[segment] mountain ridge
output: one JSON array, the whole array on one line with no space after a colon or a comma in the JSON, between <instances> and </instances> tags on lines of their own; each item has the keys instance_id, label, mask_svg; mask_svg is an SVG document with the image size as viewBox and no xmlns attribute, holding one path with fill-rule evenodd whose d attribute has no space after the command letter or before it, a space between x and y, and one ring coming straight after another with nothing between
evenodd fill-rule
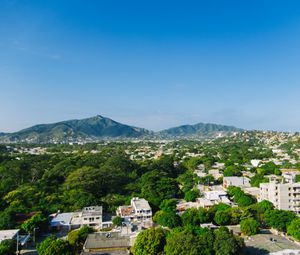
<instances>
[{"instance_id":1,"label":"mountain ridge","mask_svg":"<svg viewBox=\"0 0 300 255\"><path fill-rule=\"evenodd\" d=\"M212 137L218 134L230 134L234 132L240 132L244 130L235 127L209 123L199 123L192 125L183 125L155 132L142 128L121 123L101 115L97 115L92 117L81 119L76 119L68 120L47 124L39 124L11 133L0 133L1 142L20 142L43 143L76 141L80 140L89 141L93 141L101 139L127 139L150 138L156 138L160 139L182 137Z\"/></svg>"},{"instance_id":2,"label":"mountain ridge","mask_svg":"<svg viewBox=\"0 0 300 255\"><path fill-rule=\"evenodd\" d=\"M178 137L190 135L190 136L199 135L203 135L212 133L217 132L239 132L243 131L243 129L234 127L234 126L223 125L211 123L203 123L202 122L192 125L188 125L188 124L170 128L165 130L159 131L160 135L165 136L173 136Z\"/></svg>"}]
</instances>

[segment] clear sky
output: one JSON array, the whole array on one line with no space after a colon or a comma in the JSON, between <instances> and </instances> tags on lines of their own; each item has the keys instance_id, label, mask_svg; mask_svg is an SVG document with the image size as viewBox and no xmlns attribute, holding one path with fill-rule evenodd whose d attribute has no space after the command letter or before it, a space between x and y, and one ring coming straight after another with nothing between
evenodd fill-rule
<instances>
[{"instance_id":1,"label":"clear sky","mask_svg":"<svg viewBox=\"0 0 300 255\"><path fill-rule=\"evenodd\" d=\"M292 131L300 130L300 1L254 0L171 1L89 0L0 0L0 131L11 132L39 123L47 123L70 119L87 117L100 114L124 123L156 130L178 125L205 122L228 124L247 129L266 129Z\"/></svg>"}]
</instances>

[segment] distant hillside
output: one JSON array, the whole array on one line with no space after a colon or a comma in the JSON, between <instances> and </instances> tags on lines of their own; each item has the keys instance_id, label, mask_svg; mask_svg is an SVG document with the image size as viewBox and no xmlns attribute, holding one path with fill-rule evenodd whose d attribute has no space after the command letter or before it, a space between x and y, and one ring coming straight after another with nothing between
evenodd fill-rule
<instances>
[{"instance_id":1,"label":"distant hillside","mask_svg":"<svg viewBox=\"0 0 300 255\"><path fill-rule=\"evenodd\" d=\"M50 143L85 142L92 142L104 139L134 139L139 138L162 139L202 138L212 138L231 134L234 132L239 132L244 130L231 126L213 124L207 124L201 123L194 125L184 125L160 131L155 133L145 129L119 123L111 119L98 115L97 116L79 120L71 120L59 122L51 124L41 124L13 133L0 133L0 142L4 143L17 142L40 143Z\"/></svg>"},{"instance_id":2,"label":"distant hillside","mask_svg":"<svg viewBox=\"0 0 300 255\"><path fill-rule=\"evenodd\" d=\"M113 120L98 115L98 116L93 117L80 120L72 120L59 122L57 123L36 125L32 127L25 129L15 133L7 134L4 136L6 141L15 141L38 142L61 142L75 140L81 140L79 139L88 140L86 139L94 140L98 138L136 138L144 136L151 134L148 130L131 126L122 124Z\"/></svg>"},{"instance_id":3,"label":"distant hillside","mask_svg":"<svg viewBox=\"0 0 300 255\"><path fill-rule=\"evenodd\" d=\"M191 125L184 125L168 129L158 132L158 134L162 137L207 137L216 136L220 134L227 134L235 132L239 132L243 131L242 129L231 126L213 124L197 123L199 124Z\"/></svg>"}]
</instances>

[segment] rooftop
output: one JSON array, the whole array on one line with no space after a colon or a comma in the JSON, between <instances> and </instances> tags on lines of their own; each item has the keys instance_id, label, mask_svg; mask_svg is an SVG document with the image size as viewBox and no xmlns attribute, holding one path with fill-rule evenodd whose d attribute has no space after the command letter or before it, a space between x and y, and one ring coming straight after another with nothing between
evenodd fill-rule
<instances>
[{"instance_id":1,"label":"rooftop","mask_svg":"<svg viewBox=\"0 0 300 255\"><path fill-rule=\"evenodd\" d=\"M148 201L143 198L139 198L135 197L136 198L132 198L132 201L131 199L133 205L137 208L136 209L140 210L142 209L147 210L151 210L151 208L148 202Z\"/></svg>"},{"instance_id":2,"label":"rooftop","mask_svg":"<svg viewBox=\"0 0 300 255\"><path fill-rule=\"evenodd\" d=\"M95 215L102 215L102 206L91 206L89 207L84 207L82 211L82 216Z\"/></svg>"},{"instance_id":3,"label":"rooftop","mask_svg":"<svg viewBox=\"0 0 300 255\"><path fill-rule=\"evenodd\" d=\"M121 236L117 233L92 233L94 234L89 234L84 245L84 249L87 250L92 249L90 250L98 249L119 248L121 249L130 247L130 238L125 236Z\"/></svg>"},{"instance_id":4,"label":"rooftop","mask_svg":"<svg viewBox=\"0 0 300 255\"><path fill-rule=\"evenodd\" d=\"M128 216L132 215L133 211L133 207L131 206L120 206L119 209L122 216Z\"/></svg>"},{"instance_id":5,"label":"rooftop","mask_svg":"<svg viewBox=\"0 0 300 255\"><path fill-rule=\"evenodd\" d=\"M8 239L12 239L16 236L19 231L19 229L12 229L10 230L0 230L0 242L1 242Z\"/></svg>"},{"instance_id":6,"label":"rooftop","mask_svg":"<svg viewBox=\"0 0 300 255\"><path fill-rule=\"evenodd\" d=\"M71 222L73 215L73 213L60 213L56 215L51 221L52 224L58 222L56 223L60 222L59 223L64 225L65 223L66 225L69 224Z\"/></svg>"}]
</instances>

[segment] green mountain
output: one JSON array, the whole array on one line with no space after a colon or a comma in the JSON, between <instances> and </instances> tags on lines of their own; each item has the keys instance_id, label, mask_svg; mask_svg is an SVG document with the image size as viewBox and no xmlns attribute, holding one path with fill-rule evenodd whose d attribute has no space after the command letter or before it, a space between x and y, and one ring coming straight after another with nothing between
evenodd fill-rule
<instances>
[{"instance_id":1,"label":"green mountain","mask_svg":"<svg viewBox=\"0 0 300 255\"><path fill-rule=\"evenodd\" d=\"M219 135L222 134L224 135L236 132L240 132L244 130L231 126L222 125L207 123L209 124L203 123L197 123L199 124L191 125L184 125L160 131L158 134L159 136L167 138L170 137L214 137Z\"/></svg>"},{"instance_id":2,"label":"green mountain","mask_svg":"<svg viewBox=\"0 0 300 255\"><path fill-rule=\"evenodd\" d=\"M111 119L103 117L99 115L94 117L78 120L72 120L59 122L57 123L36 125L32 127L25 129L15 133L7 134L5 136L6 141L15 141L38 142L63 142L75 140L95 140L105 138L137 138L152 134L148 130L131 126L122 124Z\"/></svg>"},{"instance_id":3,"label":"green mountain","mask_svg":"<svg viewBox=\"0 0 300 255\"><path fill-rule=\"evenodd\" d=\"M86 142L92 142L104 139L126 139L147 138L160 139L193 138L204 138L217 137L221 135L228 135L234 132L239 132L244 130L231 126L213 124L207 124L201 123L194 125L185 125L168 129L155 133L145 129L122 124L111 119L98 115L97 116L85 119L64 121L51 124L41 124L13 133L0 133L0 142L17 142L40 143L52 143L75 142L85 141Z\"/></svg>"}]
</instances>

